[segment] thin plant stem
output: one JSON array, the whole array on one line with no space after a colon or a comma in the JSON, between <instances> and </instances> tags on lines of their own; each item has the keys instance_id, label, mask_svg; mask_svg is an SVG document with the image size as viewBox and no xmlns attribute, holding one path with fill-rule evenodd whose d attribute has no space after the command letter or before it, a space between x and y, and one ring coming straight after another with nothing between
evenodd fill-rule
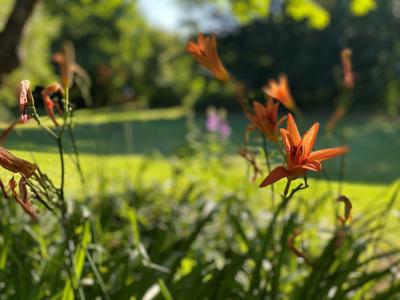
<instances>
[{"instance_id":1,"label":"thin plant stem","mask_svg":"<svg viewBox=\"0 0 400 300\"><path fill-rule=\"evenodd\" d=\"M290 187L291 181L292 180L288 179L284 190L283 197L286 198Z\"/></svg>"},{"instance_id":2,"label":"thin plant stem","mask_svg":"<svg viewBox=\"0 0 400 300\"><path fill-rule=\"evenodd\" d=\"M267 167L268 171L268 173L271 173L271 165L269 157L269 155L266 138L265 138L264 134L261 133L261 135L263 142L264 153ZM271 190L272 207L274 211L275 209L275 195L274 184L270 184Z\"/></svg>"},{"instance_id":3,"label":"thin plant stem","mask_svg":"<svg viewBox=\"0 0 400 300\"><path fill-rule=\"evenodd\" d=\"M66 248L68 254L69 264L68 270L72 291L73 289L74 296L77 300L78 292L80 300L85 298L83 291L80 285L78 277L75 270L75 265L73 256L74 248L73 241L70 236L70 232L68 227L67 204L65 198L64 190L65 186L65 163L63 145L63 138L65 126L68 121L69 91L68 87L65 88L64 111L63 120L63 124L59 132L56 140L59 152L61 173L60 176L60 187L58 190L59 197L61 204L61 214L62 220L61 224L63 228L65 236L65 240ZM78 287L76 288L74 281L75 277L77 279L77 283Z\"/></svg>"},{"instance_id":4,"label":"thin plant stem","mask_svg":"<svg viewBox=\"0 0 400 300\"><path fill-rule=\"evenodd\" d=\"M68 124L67 127L71 141L72 147L74 152L76 168L79 174L82 184L85 185L85 179L83 175L83 171L82 170L80 161L79 154L75 137L72 127L72 113L70 119L71 120Z\"/></svg>"},{"instance_id":5,"label":"thin plant stem","mask_svg":"<svg viewBox=\"0 0 400 300\"><path fill-rule=\"evenodd\" d=\"M57 140L58 138L57 134L52 130L42 123L42 122L39 115L37 113L35 108L33 111L33 117L36 121L38 125L39 126L47 132L53 139Z\"/></svg>"},{"instance_id":6,"label":"thin plant stem","mask_svg":"<svg viewBox=\"0 0 400 300\"><path fill-rule=\"evenodd\" d=\"M55 131L53 131L42 123L42 122L39 121L38 123L40 127L41 127L54 139L58 139L58 136L53 132Z\"/></svg>"},{"instance_id":7,"label":"thin plant stem","mask_svg":"<svg viewBox=\"0 0 400 300\"><path fill-rule=\"evenodd\" d=\"M308 177L304 176L304 183L300 183L296 188L294 188L289 192L292 181L291 179L288 179L282 196L282 200L275 214L277 215L281 212L280 211L285 209L290 199L292 199L296 192L305 189L309 187L308 185L307 178Z\"/></svg>"},{"instance_id":8,"label":"thin plant stem","mask_svg":"<svg viewBox=\"0 0 400 300\"><path fill-rule=\"evenodd\" d=\"M279 152L283 159L284 161L286 158L286 156L281 147L279 143L280 142L277 142L275 143Z\"/></svg>"},{"instance_id":9,"label":"thin plant stem","mask_svg":"<svg viewBox=\"0 0 400 300\"><path fill-rule=\"evenodd\" d=\"M304 184L302 183L290 192L289 192L292 181L291 179L288 179L282 196L282 200L277 208L274 213L273 217L266 230L263 234L262 241L262 246L258 256L256 260L256 265L254 275L251 280L250 285L248 292L248 298L254 297L253 292L256 288L261 276L261 268L264 257L268 247L271 247L276 256L277 251L273 242L274 238L275 226L279 216L280 216L281 212L285 210L290 200L294 195L298 191L304 189L308 187L306 177L304 177Z\"/></svg>"},{"instance_id":10,"label":"thin plant stem","mask_svg":"<svg viewBox=\"0 0 400 300\"><path fill-rule=\"evenodd\" d=\"M65 165L63 148L62 141L62 136L59 136L57 140L57 144L59 152L60 162L60 168L61 172L60 177L60 186L59 191L60 199L62 203L63 206L66 206L64 195L64 191L65 173Z\"/></svg>"},{"instance_id":11,"label":"thin plant stem","mask_svg":"<svg viewBox=\"0 0 400 300\"><path fill-rule=\"evenodd\" d=\"M339 178L338 193L340 196L343 192L343 185L345 174L345 155L343 155L340 157L339 164ZM346 144L345 141L345 137L343 134L343 132L341 132L340 136L342 144Z\"/></svg>"}]
</instances>

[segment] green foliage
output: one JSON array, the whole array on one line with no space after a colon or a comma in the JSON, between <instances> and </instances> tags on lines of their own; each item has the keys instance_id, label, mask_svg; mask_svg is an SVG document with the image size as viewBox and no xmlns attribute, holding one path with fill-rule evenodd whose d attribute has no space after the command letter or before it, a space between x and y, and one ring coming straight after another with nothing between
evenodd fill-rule
<instances>
[{"instance_id":1,"label":"green foliage","mask_svg":"<svg viewBox=\"0 0 400 300\"><path fill-rule=\"evenodd\" d=\"M392 28L399 26L400 20L393 15L391 0L381 2L374 11L362 17L353 15L347 1L339 0L329 8L331 21L328 26L321 30L311 30L305 21L301 22L294 21L289 17L263 19L241 27L219 39L219 53L228 70L239 80L244 82L250 90L250 97L256 99L262 99L261 87L271 78L277 78L280 73L287 73L293 95L301 108L316 107L326 110L331 110L339 96L342 80L340 53L343 48L348 47L352 49L352 58L355 75L355 83L354 106L364 109L371 108L385 110L387 96L391 95L390 105L393 112L399 104L393 87L399 84L398 69L396 64L399 53L398 43L394 37ZM302 16L304 11L293 6L295 12ZM288 5L287 10L292 6Z\"/></svg>"},{"instance_id":2,"label":"green foliage","mask_svg":"<svg viewBox=\"0 0 400 300\"><path fill-rule=\"evenodd\" d=\"M330 23L332 7L343 0L256 0L212 0L215 4L229 10L233 15L242 25L246 25L253 21L267 17L276 15L280 16L283 11L288 16L297 21L305 20L311 28L321 30L327 27ZM347 7L351 7L352 12L357 16L363 16L376 9L377 5L376 0L353 0L349 1L345 1ZM210 1L199 0L193 2L185 0L180 1L195 5L200 4L209 3Z\"/></svg>"},{"instance_id":3,"label":"green foliage","mask_svg":"<svg viewBox=\"0 0 400 300\"><path fill-rule=\"evenodd\" d=\"M251 0L247 1L233 0L231 3L232 11L239 21L243 24L249 23L251 21L255 18L260 17L264 17L268 15L270 6L271 0Z\"/></svg>"},{"instance_id":4,"label":"green foliage","mask_svg":"<svg viewBox=\"0 0 400 300\"><path fill-rule=\"evenodd\" d=\"M76 48L78 62L88 71L93 80L92 94L96 105L102 105L127 102L133 100L154 106L164 106L180 104L180 100L192 91L193 74L191 70L192 59L184 53L184 44L176 35L153 28L148 24L138 9L135 1L75 1L48 1L47 6L52 14L63 20L59 42L65 39L72 40Z\"/></svg>"},{"instance_id":5,"label":"green foliage","mask_svg":"<svg viewBox=\"0 0 400 300\"><path fill-rule=\"evenodd\" d=\"M373 0L353 0L351 3L351 8L353 13L357 16L362 16L367 14L371 11L375 9L376 9L377 5L375 1Z\"/></svg>"},{"instance_id":6,"label":"green foliage","mask_svg":"<svg viewBox=\"0 0 400 300\"><path fill-rule=\"evenodd\" d=\"M311 27L318 29L323 29L327 27L330 21L330 17L329 12L324 9L313 1L309 0L290 0L286 7L287 14L291 16L294 20L299 21L306 19Z\"/></svg>"},{"instance_id":7,"label":"green foliage","mask_svg":"<svg viewBox=\"0 0 400 300\"><path fill-rule=\"evenodd\" d=\"M86 205L69 217L74 230L76 272L80 280L79 285L86 298L123 299L149 297L153 295L152 299L258 299L268 297L275 299L285 298L296 299L357 299L355 294L370 298L395 299L399 294L398 284L394 281L396 274L393 268L399 261L398 245L389 242L391 232L385 225L398 195L396 188L385 206L364 214L356 213L353 224L340 227L334 225L330 214L318 214L318 208L332 201L331 196L324 195L307 199L295 198L283 215L273 217L268 201L254 209L248 199L241 193L216 196L203 189L201 181L194 181L185 187L181 185L184 174L177 172L165 182L141 180L147 169L146 164L136 169L133 185L120 194L106 193L85 201ZM68 274L63 271L65 256L65 243L59 243L60 231L51 214L42 214L39 224L24 225L20 211L7 201L0 201L3 216L0 222L2 268L0 272L2 298L41 299L46 297L53 299L71 299L71 291L68 285ZM293 254L288 240L297 228L302 228L301 246L296 246L309 257L312 267Z\"/></svg>"},{"instance_id":8,"label":"green foliage","mask_svg":"<svg viewBox=\"0 0 400 300\"><path fill-rule=\"evenodd\" d=\"M33 84L47 85L55 80L58 70L51 65L51 54L59 50L61 43L66 39L72 40L76 48L78 62L89 72L93 83L91 91L96 106L135 101L141 105L168 106L180 104L201 109L216 101L224 106L238 108L232 101L235 87L223 85L204 79L204 72L184 50L185 42L175 34L152 28L140 13L136 1L108 1L61 0L43 2L35 12L23 41L22 66L4 80L0 93L1 100L11 106L15 105L16 90L21 79L29 77ZM235 62L234 74L252 87L259 87L267 78L285 70L295 82L296 94L310 102L335 97L332 76L318 74L318 70L324 68L325 72L339 65L338 56L341 47L350 45L365 50L365 44L370 43L368 37L374 36L374 47L370 47L362 60L354 56L357 64L387 69L386 78L376 75L382 72L363 72L362 78L355 77L361 92L359 98L384 99L383 95L392 94L385 82L397 82L393 68L395 41L390 42L383 32L397 22L391 14L389 2L376 4L374 0L332 1L293 0L285 2L281 9L270 10L278 2L268 0L218 1L240 20L242 26L234 35L239 36L246 32L246 40L253 38L250 50L241 42L226 51L225 41L219 41L218 47L224 62L230 66ZM316 80L299 81L293 74L299 68L309 67ZM4 22L13 0L2 0L1 5L0 22ZM325 52L320 63L316 62L310 63L311 59L316 57L320 45L324 45ZM290 51L293 40L298 41L295 51ZM76 98L78 87L72 91L72 96ZM371 82L376 83L377 89L372 90ZM304 94L305 90L311 91L312 95ZM321 34L315 31L311 27L320 29ZM337 43L332 46L332 36ZM255 62L249 64L248 58ZM243 66L238 60L244 60ZM77 101L78 106L84 103ZM250 54L259 51L256 55Z\"/></svg>"},{"instance_id":9,"label":"green foliage","mask_svg":"<svg viewBox=\"0 0 400 300\"><path fill-rule=\"evenodd\" d=\"M109 165L104 164L107 158L96 155L82 160L87 181L77 189L76 195L68 185L68 198L73 208L65 219L70 230L69 239L73 245L72 265L73 275L68 274L70 243L66 243L63 230L64 223L55 212L46 211L38 204L40 211L39 223L28 224L21 209L10 199L1 199L0 242L0 299L73 299L75 293L78 298L129 299L263 299L267 297L274 299L356 299L359 295L368 298L394 299L400 294L394 266L399 266L400 253L391 228L399 221L393 212L400 187L398 182L380 194L378 201L371 199L371 206L365 201L371 198L357 192L360 201L353 201L354 219L352 224L341 225L336 222L337 211L336 189L322 181L310 180L310 192L303 191L280 209L276 209L268 190L255 188L243 175L243 168L236 168L224 155L224 144L216 145L216 136L206 136L199 147L193 147L193 152L175 159L168 163L152 157L133 167L126 152L119 160L112 156ZM58 165L53 164L55 156L51 149L41 157L49 160L46 164L35 154L38 163L45 171L49 166L59 174ZM309 265L294 254L292 236L300 228L302 233L296 246L308 259ZM91 137L97 133L87 132L88 112L83 111L77 121L84 128L75 128ZM78 185L82 184L73 164L68 160L67 176L69 184L75 179ZM120 119L126 118L126 110L111 117L109 111L103 111L110 119L112 126ZM169 115L172 119L177 110L147 113L149 118ZM123 147L121 135L106 141L116 145L111 154ZM137 121L146 119L146 112L134 111L133 116ZM104 116L94 118L92 110L88 115L100 125L104 125ZM25 129L31 138L35 133L30 123ZM275 196L277 200L283 186L276 184ZM100 140L111 135L102 127ZM82 139L91 145L98 154L99 145ZM46 139L39 143L43 152L46 148ZM120 178L118 172L127 172L129 177ZM93 181L98 181L98 189L94 188ZM102 177L101 167L108 177ZM24 145L26 151L27 141L23 137ZM365 205L363 210L358 203Z\"/></svg>"},{"instance_id":10,"label":"green foliage","mask_svg":"<svg viewBox=\"0 0 400 300\"><path fill-rule=\"evenodd\" d=\"M41 3L39 4L34 13L26 28L20 51L21 63L21 67L17 69L3 79L0 89L0 100L3 105L14 107L18 104L18 96L17 92L20 85L20 81L29 78L33 85L48 85L55 81L56 77L50 64L51 53L50 48L52 40L58 33L60 22L55 17L48 14ZM14 1L10 0L2 0L0 4L2 7L0 15L0 21L4 22L8 13L10 12ZM3 109L2 114L7 113Z\"/></svg>"}]
</instances>

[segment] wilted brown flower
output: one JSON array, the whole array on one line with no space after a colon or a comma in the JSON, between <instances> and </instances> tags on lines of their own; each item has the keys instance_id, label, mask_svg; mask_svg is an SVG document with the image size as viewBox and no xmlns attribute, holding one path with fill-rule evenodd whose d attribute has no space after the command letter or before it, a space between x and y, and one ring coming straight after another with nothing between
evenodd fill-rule
<instances>
[{"instance_id":1,"label":"wilted brown flower","mask_svg":"<svg viewBox=\"0 0 400 300\"><path fill-rule=\"evenodd\" d=\"M28 108L34 106L34 102L32 94L30 87L30 81L28 80L23 80L22 82L21 80L21 85L19 99L20 118L20 122L24 123L28 121L29 117L28 112Z\"/></svg>"},{"instance_id":2,"label":"wilted brown flower","mask_svg":"<svg viewBox=\"0 0 400 300\"><path fill-rule=\"evenodd\" d=\"M27 178L29 178L35 173L36 169L36 165L24 160L17 157L11 153L3 147L0 146L0 166L14 173L18 173L23 175Z\"/></svg>"},{"instance_id":3,"label":"wilted brown flower","mask_svg":"<svg viewBox=\"0 0 400 300\"><path fill-rule=\"evenodd\" d=\"M9 186L11 190L13 196L15 200L22 208L28 215L30 215L33 220L37 220L37 214L32 205L28 197L28 191L26 187L26 179L22 176L19 182L18 183L19 195L16 190L17 184L13 176L9 182Z\"/></svg>"},{"instance_id":4,"label":"wilted brown flower","mask_svg":"<svg viewBox=\"0 0 400 300\"><path fill-rule=\"evenodd\" d=\"M345 207L344 208L344 216L338 216L338 219L343 225L347 223L351 223L352 219L352 204L350 200L346 196L342 195L338 197L337 201L339 202L343 202Z\"/></svg>"}]
</instances>

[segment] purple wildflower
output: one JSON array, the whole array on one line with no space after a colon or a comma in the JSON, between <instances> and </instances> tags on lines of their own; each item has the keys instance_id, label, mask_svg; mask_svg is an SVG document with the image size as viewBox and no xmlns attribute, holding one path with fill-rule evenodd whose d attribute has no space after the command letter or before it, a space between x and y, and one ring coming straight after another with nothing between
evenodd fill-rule
<instances>
[{"instance_id":1,"label":"purple wildflower","mask_svg":"<svg viewBox=\"0 0 400 300\"><path fill-rule=\"evenodd\" d=\"M209 107L207 110L207 115L206 126L208 131L213 132L218 132L219 130L219 124L220 122L219 117L217 111L215 107Z\"/></svg>"},{"instance_id":2,"label":"purple wildflower","mask_svg":"<svg viewBox=\"0 0 400 300\"><path fill-rule=\"evenodd\" d=\"M231 128L228 123L224 120L223 120L220 122L219 131L221 135L221 138L224 140L230 137L232 131Z\"/></svg>"},{"instance_id":3,"label":"purple wildflower","mask_svg":"<svg viewBox=\"0 0 400 300\"><path fill-rule=\"evenodd\" d=\"M231 128L228 123L226 119L227 113L225 109L220 109L219 111L214 107L209 107L207 110L207 115L206 126L208 131L211 132L218 132L220 135L221 139L225 140L226 139L231 135Z\"/></svg>"}]
</instances>

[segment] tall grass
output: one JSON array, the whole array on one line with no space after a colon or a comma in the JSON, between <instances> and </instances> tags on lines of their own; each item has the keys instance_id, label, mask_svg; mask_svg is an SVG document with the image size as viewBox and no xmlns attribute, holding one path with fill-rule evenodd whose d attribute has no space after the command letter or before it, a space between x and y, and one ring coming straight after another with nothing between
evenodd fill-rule
<instances>
[{"instance_id":1,"label":"tall grass","mask_svg":"<svg viewBox=\"0 0 400 300\"><path fill-rule=\"evenodd\" d=\"M388 239L394 222L388 222L399 191L399 185L395 186L385 207L362 215L356 214L352 223L344 225L317 213L318 207L326 202L337 203L327 194L315 200L294 198L285 211L275 218L268 210L258 211L249 207L245 199L233 193L217 200L199 187L197 182L181 190L160 188L163 182L149 182L143 185L138 178L123 194L105 194L87 201L87 205L77 207L70 217L74 244L74 265L80 298L91 299L98 297L105 299L395 299L400 296L400 285L398 278L399 259L398 242ZM0 253L0 299L72 299L73 295L64 263L67 248L52 215L43 215L38 224L26 224L21 217L21 213L3 199L0 203L3 214L0 223L2 235ZM297 252L302 253L307 260L299 256ZM300 235L295 238L294 233L300 231ZM180 179L177 172L176 183Z\"/></svg>"}]
</instances>

